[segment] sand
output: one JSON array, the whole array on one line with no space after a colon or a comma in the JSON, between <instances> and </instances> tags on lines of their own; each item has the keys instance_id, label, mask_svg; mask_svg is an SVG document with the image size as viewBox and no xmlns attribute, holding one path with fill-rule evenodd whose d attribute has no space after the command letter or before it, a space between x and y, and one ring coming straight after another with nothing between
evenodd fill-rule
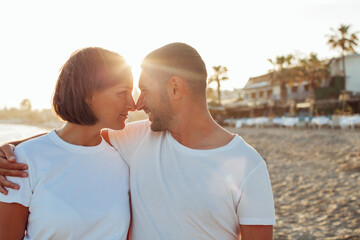
<instances>
[{"instance_id":1,"label":"sand","mask_svg":"<svg viewBox=\"0 0 360 240\"><path fill-rule=\"evenodd\" d=\"M277 223L274 227L274 239L360 239L360 131L320 129L306 130L278 128L245 128L241 129L227 128L231 131L239 134L261 154L267 163L271 179L274 197Z\"/></svg>"},{"instance_id":2,"label":"sand","mask_svg":"<svg viewBox=\"0 0 360 240\"><path fill-rule=\"evenodd\" d=\"M261 154L267 163L271 179L275 203L277 223L274 228L274 239L300 239L304 240L317 239L360 239L360 131L317 129L307 130L280 128L245 128L239 129L227 128L231 131L239 134Z\"/></svg>"}]
</instances>

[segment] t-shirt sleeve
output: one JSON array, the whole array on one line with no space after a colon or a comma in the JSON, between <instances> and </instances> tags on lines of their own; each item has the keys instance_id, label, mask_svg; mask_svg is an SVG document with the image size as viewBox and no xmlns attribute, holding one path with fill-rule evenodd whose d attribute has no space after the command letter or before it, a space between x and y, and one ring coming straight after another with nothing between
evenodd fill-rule
<instances>
[{"instance_id":1,"label":"t-shirt sleeve","mask_svg":"<svg viewBox=\"0 0 360 240\"><path fill-rule=\"evenodd\" d=\"M133 154L146 134L151 131L150 126L151 123L148 121L140 121L127 124L123 130L110 130L110 128L108 132L109 134L109 138L111 143L114 147L121 155L126 162L130 164Z\"/></svg>"},{"instance_id":2,"label":"t-shirt sleeve","mask_svg":"<svg viewBox=\"0 0 360 240\"><path fill-rule=\"evenodd\" d=\"M16 157L16 161L20 163L24 163L29 165L29 170L25 171L29 174L29 177L25 178L17 177L7 177L8 180L19 185L20 186L20 190L8 189L8 195L6 195L0 194L0 200L1 202L10 203L18 203L26 207L29 207L31 201L32 195L31 178L32 180L31 167L25 152L24 151L21 147L22 146L17 146L19 147L16 147L14 152Z\"/></svg>"},{"instance_id":3,"label":"t-shirt sleeve","mask_svg":"<svg viewBox=\"0 0 360 240\"><path fill-rule=\"evenodd\" d=\"M241 225L275 225L275 213L273 197L270 180L267 168L265 162L260 162L251 172L240 190L241 192L240 199L238 203L237 212L238 218Z\"/></svg>"}]
</instances>

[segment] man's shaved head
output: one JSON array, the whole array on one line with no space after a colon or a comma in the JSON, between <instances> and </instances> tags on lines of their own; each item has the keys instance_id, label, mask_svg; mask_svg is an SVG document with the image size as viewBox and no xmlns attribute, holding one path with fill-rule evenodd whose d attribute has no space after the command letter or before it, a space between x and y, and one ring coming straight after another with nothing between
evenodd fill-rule
<instances>
[{"instance_id":1,"label":"man's shaved head","mask_svg":"<svg viewBox=\"0 0 360 240\"><path fill-rule=\"evenodd\" d=\"M164 87L166 81L172 77L177 76L183 79L185 84L187 84L192 92L197 95L201 95L205 96L207 73L205 64L198 52L192 47L183 43L171 43L155 50L147 55L143 61L142 68L148 74L159 81L164 81Z\"/></svg>"}]
</instances>

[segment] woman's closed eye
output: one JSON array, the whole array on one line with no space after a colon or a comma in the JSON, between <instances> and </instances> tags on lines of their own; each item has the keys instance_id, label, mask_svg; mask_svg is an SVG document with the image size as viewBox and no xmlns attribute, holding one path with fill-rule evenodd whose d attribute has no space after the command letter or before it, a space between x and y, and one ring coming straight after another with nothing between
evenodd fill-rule
<instances>
[{"instance_id":1,"label":"woman's closed eye","mask_svg":"<svg viewBox=\"0 0 360 240\"><path fill-rule=\"evenodd\" d=\"M128 91L124 90L125 91L121 91L117 93L119 95L124 96L122 95L127 95L128 93Z\"/></svg>"}]
</instances>

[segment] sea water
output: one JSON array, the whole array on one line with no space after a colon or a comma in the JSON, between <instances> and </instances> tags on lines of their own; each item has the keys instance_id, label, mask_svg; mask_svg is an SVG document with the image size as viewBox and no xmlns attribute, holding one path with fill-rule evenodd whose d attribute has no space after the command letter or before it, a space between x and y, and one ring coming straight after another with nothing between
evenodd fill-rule
<instances>
[{"instance_id":1,"label":"sea water","mask_svg":"<svg viewBox=\"0 0 360 240\"><path fill-rule=\"evenodd\" d=\"M39 127L26 125L16 124L12 124L0 123L0 145L10 141L19 140L33 136L42 133L48 132L48 130Z\"/></svg>"}]
</instances>

